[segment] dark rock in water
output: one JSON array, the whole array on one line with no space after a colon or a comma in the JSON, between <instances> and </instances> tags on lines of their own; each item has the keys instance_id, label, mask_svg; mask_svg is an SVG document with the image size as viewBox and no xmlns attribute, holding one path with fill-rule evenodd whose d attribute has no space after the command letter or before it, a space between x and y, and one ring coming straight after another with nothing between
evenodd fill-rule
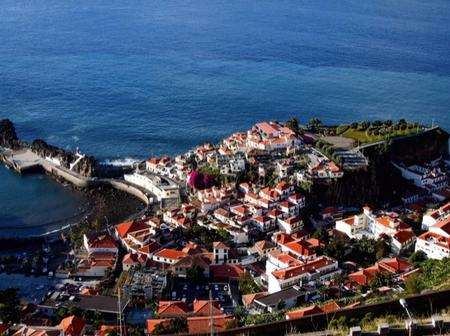
<instances>
[{"instance_id":1,"label":"dark rock in water","mask_svg":"<svg viewBox=\"0 0 450 336\"><path fill-rule=\"evenodd\" d=\"M70 168L70 164L76 160L75 154L57 147L47 144L44 140L36 139L31 143L31 148L34 152L42 157L50 157L57 158L60 162L62 166L66 168ZM72 170L84 176L94 176L97 164L96 159L92 156L86 156L81 159Z\"/></svg>"},{"instance_id":2,"label":"dark rock in water","mask_svg":"<svg viewBox=\"0 0 450 336\"><path fill-rule=\"evenodd\" d=\"M14 149L18 148L19 144L18 138L15 129L14 124L8 119L3 119L1 120L0 121L0 146L1 146Z\"/></svg>"}]
</instances>

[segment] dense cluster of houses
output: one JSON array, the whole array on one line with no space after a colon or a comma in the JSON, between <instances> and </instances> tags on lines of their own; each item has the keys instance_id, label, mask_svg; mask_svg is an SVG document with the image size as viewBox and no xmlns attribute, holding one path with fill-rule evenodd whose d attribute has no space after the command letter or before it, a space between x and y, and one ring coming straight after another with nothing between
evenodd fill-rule
<instances>
[{"instance_id":1,"label":"dense cluster of houses","mask_svg":"<svg viewBox=\"0 0 450 336\"><path fill-rule=\"evenodd\" d=\"M344 279L342 285L345 290L355 293L368 288L380 274L390 276L393 286L399 288L412 275L419 271L404 256L414 251L423 251L428 258L442 259L450 256L450 202L423 215L422 229L426 232L418 236L397 211L375 210L368 206L350 217L344 208L318 207L316 216L306 216L307 200L298 187L298 181L304 181L342 178L344 172L338 165L318 151L306 145L304 139L282 124L274 122L261 122L246 132L234 133L218 145L205 144L175 158L165 157L148 159L141 168L124 179L150 192L159 201L170 199L174 201L151 215L118 224L106 232L85 235L82 248L74 254L71 276L94 278L105 276L111 268L129 273L123 287L127 296L156 300L155 314L146 320L146 333L150 335L169 328L181 319L185 322L187 332L194 334L216 332L235 327L238 321L233 314L236 306L242 304L249 314L287 310L286 319L294 319L317 313L331 312L351 306L333 301L321 304L310 304L321 299L320 289L340 286L338 278ZM342 262L322 253L326 243L311 233L312 229L324 228L331 235L345 236L350 239L385 239L391 247L391 255L366 268L354 263L350 269ZM202 167L208 166L218 169L222 175L236 177L250 166L257 167L258 181L229 182L198 188L188 183L192 173ZM436 166L424 168L417 165L409 167L398 166L405 178L412 179L417 186L429 188L431 192L442 191L446 186L442 171ZM206 235L216 232L213 240L208 243L195 236L188 239L179 233L193 232L200 227ZM253 283L262 290L241 296L239 285L245 280ZM269 184L266 179L269 170L273 175ZM216 239L219 232L223 240Z\"/></svg>"}]
</instances>

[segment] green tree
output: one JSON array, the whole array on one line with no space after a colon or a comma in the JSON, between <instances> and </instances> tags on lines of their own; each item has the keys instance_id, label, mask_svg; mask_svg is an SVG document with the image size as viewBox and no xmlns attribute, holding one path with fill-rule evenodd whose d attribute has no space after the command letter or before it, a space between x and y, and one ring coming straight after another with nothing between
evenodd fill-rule
<instances>
[{"instance_id":1,"label":"green tree","mask_svg":"<svg viewBox=\"0 0 450 336\"><path fill-rule=\"evenodd\" d=\"M409 262L413 264L415 267L419 267L427 258L426 254L422 251L418 250L420 251L413 252L409 258Z\"/></svg>"},{"instance_id":2,"label":"green tree","mask_svg":"<svg viewBox=\"0 0 450 336\"><path fill-rule=\"evenodd\" d=\"M250 294L259 292L261 291L259 287L254 280L250 273L246 272L239 278L238 285L239 283L239 289L242 295Z\"/></svg>"},{"instance_id":3,"label":"green tree","mask_svg":"<svg viewBox=\"0 0 450 336\"><path fill-rule=\"evenodd\" d=\"M300 130L299 126L298 119L294 117L291 117L286 123L286 127L287 127L295 133L298 134Z\"/></svg>"},{"instance_id":4,"label":"green tree","mask_svg":"<svg viewBox=\"0 0 450 336\"><path fill-rule=\"evenodd\" d=\"M392 278L389 274L382 272L378 272L380 273L376 273L374 278L370 281L369 286L372 290L375 290L381 287L386 286L391 286L392 284Z\"/></svg>"},{"instance_id":5,"label":"green tree","mask_svg":"<svg viewBox=\"0 0 450 336\"><path fill-rule=\"evenodd\" d=\"M317 130L322 124L321 120L317 118L312 118L308 123L307 128L313 132L316 132Z\"/></svg>"},{"instance_id":6,"label":"green tree","mask_svg":"<svg viewBox=\"0 0 450 336\"><path fill-rule=\"evenodd\" d=\"M280 311L284 309L285 309L286 305L285 301L283 300L279 300L277 304L277 310Z\"/></svg>"},{"instance_id":7,"label":"green tree","mask_svg":"<svg viewBox=\"0 0 450 336\"><path fill-rule=\"evenodd\" d=\"M187 269L186 274L187 279L191 282L194 283L198 283L204 281L205 277L204 275L204 271L201 267L197 266L194 266L194 267Z\"/></svg>"},{"instance_id":8,"label":"green tree","mask_svg":"<svg viewBox=\"0 0 450 336\"><path fill-rule=\"evenodd\" d=\"M407 294L417 294L421 292L424 288L424 287L419 275L415 274L414 274L407 279L405 283L405 290Z\"/></svg>"}]
</instances>

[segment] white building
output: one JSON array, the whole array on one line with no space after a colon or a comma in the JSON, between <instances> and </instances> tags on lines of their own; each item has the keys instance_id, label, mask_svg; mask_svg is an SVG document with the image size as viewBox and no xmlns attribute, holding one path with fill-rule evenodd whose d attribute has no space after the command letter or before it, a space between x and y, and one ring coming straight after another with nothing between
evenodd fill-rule
<instances>
[{"instance_id":1,"label":"white building","mask_svg":"<svg viewBox=\"0 0 450 336\"><path fill-rule=\"evenodd\" d=\"M439 259L439 260L450 257L450 238L442 236L438 234L431 232L426 232L418 237L417 238L415 247L415 251L421 251L425 253L428 258L435 259Z\"/></svg>"},{"instance_id":2,"label":"white building","mask_svg":"<svg viewBox=\"0 0 450 336\"><path fill-rule=\"evenodd\" d=\"M450 202L435 210L429 211L425 214L424 214L422 222L422 228L423 230L427 230L432 226L436 224L437 222L449 217L450 217Z\"/></svg>"},{"instance_id":3,"label":"white building","mask_svg":"<svg viewBox=\"0 0 450 336\"><path fill-rule=\"evenodd\" d=\"M369 207L364 207L362 213L335 222L335 229L345 234L350 238L355 239L360 239L364 236L373 239L377 239L384 235L391 238L391 247L393 252L397 253L412 246L415 236L409 226L397 218L393 215L382 214L378 215L374 214Z\"/></svg>"},{"instance_id":4,"label":"white building","mask_svg":"<svg viewBox=\"0 0 450 336\"><path fill-rule=\"evenodd\" d=\"M447 177L445 172L441 170L438 166L431 164L426 166L416 165L406 166L402 164L392 163L401 173L404 178L410 180L417 186L425 189L431 192L434 192L442 190L448 186L448 182Z\"/></svg>"},{"instance_id":5,"label":"white building","mask_svg":"<svg viewBox=\"0 0 450 336\"><path fill-rule=\"evenodd\" d=\"M135 172L132 174L125 174L124 177L125 180L141 187L147 190L155 195L159 201L166 199L180 199L179 185L169 178L167 177L146 172Z\"/></svg>"},{"instance_id":6,"label":"white building","mask_svg":"<svg viewBox=\"0 0 450 336\"><path fill-rule=\"evenodd\" d=\"M332 279L335 275L340 273L341 271L338 266L338 262L335 260L326 256L320 256L313 260L297 265L291 266L273 271L269 273L266 272L268 280L268 293L274 293L287 288L297 285L301 287L305 284L316 284L323 283Z\"/></svg>"}]
</instances>

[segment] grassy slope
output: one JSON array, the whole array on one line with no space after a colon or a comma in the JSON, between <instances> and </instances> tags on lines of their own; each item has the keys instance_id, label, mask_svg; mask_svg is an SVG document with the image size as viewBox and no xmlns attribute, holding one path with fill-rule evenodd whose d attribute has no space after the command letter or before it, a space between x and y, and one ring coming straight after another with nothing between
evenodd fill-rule
<instances>
[{"instance_id":1,"label":"grassy slope","mask_svg":"<svg viewBox=\"0 0 450 336\"><path fill-rule=\"evenodd\" d=\"M389 137L396 137L403 136L415 133L417 129L413 129L399 130L393 131L387 135L372 135L368 136L366 131L362 131L350 128L345 131L341 136L352 139L361 143L370 143L385 140Z\"/></svg>"}]
</instances>

